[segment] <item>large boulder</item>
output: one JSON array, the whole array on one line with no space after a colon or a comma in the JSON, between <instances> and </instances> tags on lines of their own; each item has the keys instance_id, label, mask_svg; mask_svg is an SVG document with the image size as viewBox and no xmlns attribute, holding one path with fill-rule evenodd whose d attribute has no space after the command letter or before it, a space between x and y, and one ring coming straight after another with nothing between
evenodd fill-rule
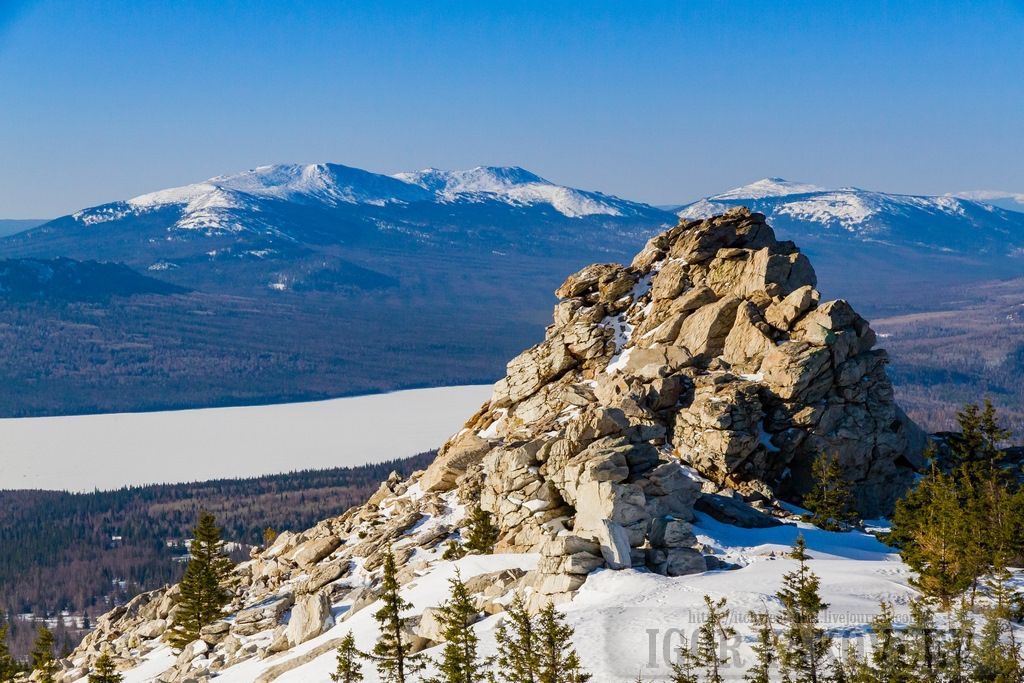
<instances>
[{"instance_id":1,"label":"large boulder","mask_svg":"<svg viewBox=\"0 0 1024 683\"><path fill-rule=\"evenodd\" d=\"M318 593L308 596L297 603L292 610L285 634L291 648L321 634L327 626L333 623L330 599L323 593Z\"/></svg>"},{"instance_id":2,"label":"large boulder","mask_svg":"<svg viewBox=\"0 0 1024 683\"><path fill-rule=\"evenodd\" d=\"M420 485L423 490L431 492L447 491L453 489L459 476L463 475L470 466L478 464L491 448L490 443L473 432L465 431L446 445L420 478Z\"/></svg>"},{"instance_id":3,"label":"large boulder","mask_svg":"<svg viewBox=\"0 0 1024 683\"><path fill-rule=\"evenodd\" d=\"M325 537L312 539L302 544L295 550L291 556L291 560L296 564L303 568L308 568L318 563L336 550L341 544L341 539L334 535L330 535Z\"/></svg>"}]
</instances>

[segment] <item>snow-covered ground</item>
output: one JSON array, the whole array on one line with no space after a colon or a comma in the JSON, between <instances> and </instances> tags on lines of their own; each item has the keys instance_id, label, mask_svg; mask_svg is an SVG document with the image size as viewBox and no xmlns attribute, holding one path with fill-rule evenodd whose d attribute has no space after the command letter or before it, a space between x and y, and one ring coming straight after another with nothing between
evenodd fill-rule
<instances>
[{"instance_id":1,"label":"snow-covered ground","mask_svg":"<svg viewBox=\"0 0 1024 683\"><path fill-rule=\"evenodd\" d=\"M851 639L864 645L868 620L877 613L880 600L894 603L897 619L906 618L908 601L916 592L906 584L911 572L899 559L873 537L859 532L829 533L801 523L768 529L741 529L719 523L700 513L694 527L699 540L724 560L740 568L672 578L638 570L600 570L592 574L574 601L560 608L575 631L574 644L595 683L633 681L641 671L644 680L665 680L681 635L691 637L705 616L703 597L726 598L737 637L723 645L723 655L728 657L727 680L741 680L744 668L751 663L753 635L747 615L749 610L779 612L774 596L785 573L795 570L797 563L786 556L799 533L807 541L810 568L821 578L821 593L830 606L824 620L828 629L840 642ZM455 563L439 561L430 572L403 588L403 596L415 605L409 614L419 614L425 607L440 604L448 595L447 581L458 567L463 579L509 567L534 568L537 555L469 556ZM372 615L378 607L370 606L297 648L263 660L254 659L221 671L217 679L225 683L251 683L267 670L352 631L361 650L371 650L379 632ZM329 651L275 679L283 683L328 683L335 665L334 652ZM166 647L149 654L144 665L125 673L125 683L143 683L172 665L174 657ZM494 631L501 618L498 614L477 623L483 657L495 653ZM372 662L363 664L367 682L378 681ZM339 621L349 607L344 601L333 608ZM267 638L269 632L251 637ZM440 648L427 654L439 656Z\"/></svg>"},{"instance_id":2,"label":"snow-covered ground","mask_svg":"<svg viewBox=\"0 0 1024 683\"><path fill-rule=\"evenodd\" d=\"M139 413L0 420L0 489L104 490L130 485L258 476L296 470L352 466L405 457L440 446L491 395L491 385L423 389L314 402L263 406Z\"/></svg>"}]
</instances>

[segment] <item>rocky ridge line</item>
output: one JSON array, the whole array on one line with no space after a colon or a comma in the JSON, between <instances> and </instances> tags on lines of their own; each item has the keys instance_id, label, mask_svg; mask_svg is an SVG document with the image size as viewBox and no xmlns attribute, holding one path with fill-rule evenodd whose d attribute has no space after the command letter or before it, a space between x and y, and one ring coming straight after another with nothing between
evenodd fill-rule
<instances>
[{"instance_id":1,"label":"rocky ridge line","mask_svg":"<svg viewBox=\"0 0 1024 683\"><path fill-rule=\"evenodd\" d=\"M819 452L836 453L854 483L862 513L883 513L904 490L919 462L923 435L894 404L883 351L874 350L875 334L844 300L820 303L813 268L792 242L778 242L763 216L738 209L705 221L685 222L651 240L630 266L594 265L569 278L557 292L560 299L544 341L510 362L490 401L443 447L432 466L404 481L394 474L367 503L300 534L285 533L237 570L241 582L229 617L210 626L156 680L171 683L206 680L219 671L255 658L276 658L257 680L264 683L331 650L336 643L325 631L374 603L384 548L393 548L403 585L410 586L440 563L445 543L457 537L471 506L478 503L493 514L502 534L495 551L533 559L494 573L464 576L482 611L497 614L514 590L526 595L531 608L570 600L594 569L642 568L670 576L727 568L700 546L690 524L695 509L734 525L767 526L788 515L777 497L796 501L809 484L810 464ZM166 646L161 639L176 610L177 586L142 595L97 620L97 628L66 662L62 681L79 680L104 649L109 647L124 670ZM411 636L420 648L440 641L431 608L426 608ZM312 650L294 648L324 634Z\"/></svg>"}]
</instances>

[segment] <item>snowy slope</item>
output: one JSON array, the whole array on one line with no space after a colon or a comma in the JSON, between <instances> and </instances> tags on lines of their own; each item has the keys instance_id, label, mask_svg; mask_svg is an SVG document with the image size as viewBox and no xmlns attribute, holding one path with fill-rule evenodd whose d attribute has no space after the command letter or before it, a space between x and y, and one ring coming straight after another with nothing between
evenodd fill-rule
<instances>
[{"instance_id":1,"label":"snowy slope","mask_svg":"<svg viewBox=\"0 0 1024 683\"><path fill-rule=\"evenodd\" d=\"M297 470L361 465L414 455L440 446L491 393L490 385L415 390L304 403L230 408L0 420L0 489L39 489L85 491L113 489L125 486L224 478L250 477ZM45 460L36 457L41 451L50 455Z\"/></svg>"},{"instance_id":2,"label":"snowy slope","mask_svg":"<svg viewBox=\"0 0 1024 683\"><path fill-rule=\"evenodd\" d=\"M557 185L518 167L478 167L465 171L446 171L433 169L387 176L336 164L297 165L277 164L259 167L243 173L220 176L195 184L153 192L124 201L74 213L75 220L91 225L138 215L169 206L180 207L182 214L175 226L182 229L204 229L232 231L244 229L244 221L232 220L230 210L260 212L263 201L272 200L336 208L342 205L401 205L417 203L473 203L492 202L514 206L546 205L568 218L598 215L622 217L639 215L649 208L599 193L586 192Z\"/></svg>"},{"instance_id":3,"label":"snowy slope","mask_svg":"<svg viewBox=\"0 0 1024 683\"><path fill-rule=\"evenodd\" d=\"M613 216L634 215L638 212L635 204L610 196L598 193L586 192L556 185L536 175L517 167L477 167L467 171L445 171L437 169L428 169L419 172L398 174L394 177L433 192L438 201L449 202L463 201L478 202L490 200L516 205L528 205L547 204L564 215L571 218L592 215L608 215Z\"/></svg>"},{"instance_id":4,"label":"snowy slope","mask_svg":"<svg viewBox=\"0 0 1024 683\"><path fill-rule=\"evenodd\" d=\"M744 205L764 214L780 236L800 242L810 239L845 240L925 250L937 253L1015 255L1024 245L1024 215L967 198L948 196L931 197L894 194L850 188L830 189L773 178L768 178L740 188L706 198L681 208L677 215L690 220L705 218L736 206Z\"/></svg>"},{"instance_id":5,"label":"snowy slope","mask_svg":"<svg viewBox=\"0 0 1024 683\"><path fill-rule=\"evenodd\" d=\"M592 574L573 601L560 607L575 630L574 643L586 668L594 674L593 683L609 683L633 680L641 670L645 680L666 678L669 660L683 635L692 636L703 617L703 595L727 599L738 637L727 643L729 680L741 680L743 667L751 663L753 636L746 613L767 608L777 611L778 605L772 594L780 587L783 574L794 570L796 562L785 557L799 533L804 535L812 559L808 564L821 579L821 593L830 606L824 618L839 647L851 641L864 645L867 623L883 600L894 603L898 618L907 614L907 601L917 593L908 586L909 569L877 539L862 533L828 533L802 523L760 530L742 529L721 524L701 514L694 527L700 541L739 568L671 578L640 570L600 570ZM435 561L430 570L403 589L403 597L413 603L412 615L442 602L448 595L447 581L458 567L463 580L514 566L526 570L536 567L537 555L498 554L465 558L457 562ZM371 649L379 632L372 615L377 606L370 606L299 647L264 659L252 659L220 671L217 679L223 683L251 683L279 664L293 660L352 631L361 650ZM283 683L328 683L335 666L334 651L328 651L274 679ZM144 664L125 673L125 683L144 683L168 668L175 659L165 646L147 655ZM481 637L481 654L494 654L494 630L502 617L489 616L475 626ZM344 601L333 606L334 618L339 621L350 606ZM368 682L379 680L371 664L363 664ZM254 635L246 641L261 643L270 637L270 631ZM424 551L417 551L416 559L430 559ZM427 652L439 656L440 647Z\"/></svg>"},{"instance_id":6,"label":"snowy slope","mask_svg":"<svg viewBox=\"0 0 1024 683\"><path fill-rule=\"evenodd\" d=\"M957 197L995 206L1003 209L1020 212L1024 212L1024 193L1015 193L1000 191L979 190L966 192L950 193L947 196Z\"/></svg>"}]
</instances>

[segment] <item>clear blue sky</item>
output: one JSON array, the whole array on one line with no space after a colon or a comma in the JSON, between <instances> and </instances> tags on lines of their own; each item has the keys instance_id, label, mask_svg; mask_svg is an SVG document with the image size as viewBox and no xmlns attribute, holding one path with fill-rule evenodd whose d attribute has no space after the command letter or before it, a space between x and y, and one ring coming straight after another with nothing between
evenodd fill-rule
<instances>
[{"instance_id":1,"label":"clear blue sky","mask_svg":"<svg viewBox=\"0 0 1024 683\"><path fill-rule=\"evenodd\" d=\"M0 0L0 218L51 217L93 205L269 163L330 161L388 173L434 166L520 165L559 183L658 204L687 201L771 175L826 185L933 194L970 189L1024 190L1024 3L912 2L448 2L24 1Z\"/></svg>"}]
</instances>

